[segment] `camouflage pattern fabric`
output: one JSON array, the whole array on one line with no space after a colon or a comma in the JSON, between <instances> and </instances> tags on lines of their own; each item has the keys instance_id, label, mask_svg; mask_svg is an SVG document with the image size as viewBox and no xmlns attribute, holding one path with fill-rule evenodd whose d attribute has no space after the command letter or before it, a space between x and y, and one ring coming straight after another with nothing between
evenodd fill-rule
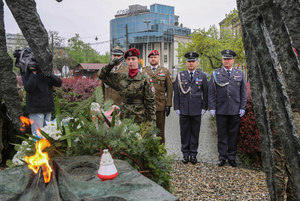
<instances>
[{"instance_id":1,"label":"camouflage pattern fabric","mask_svg":"<svg viewBox=\"0 0 300 201\"><path fill-rule=\"evenodd\" d=\"M151 121L155 121L156 119L155 114L156 110L154 96L155 98L155 91L153 86L150 80L149 76L144 73L140 72L133 78L131 79L128 72L125 73L121 72L111 72L113 66L107 65L98 72L98 75L101 80L110 87L118 91L121 97L120 106L122 112L121 114L121 118L135 118L135 122L138 123L144 122L148 120Z\"/></svg>"},{"instance_id":2,"label":"camouflage pattern fabric","mask_svg":"<svg viewBox=\"0 0 300 201\"><path fill-rule=\"evenodd\" d=\"M104 99L105 101L109 99L113 100L113 102L114 104L119 106L120 104L121 98L118 92L110 87L108 85L104 84L105 83L101 81L101 87L104 95ZM121 66L115 71L118 72L128 72L128 69L125 65L124 67L121 63Z\"/></svg>"}]
</instances>

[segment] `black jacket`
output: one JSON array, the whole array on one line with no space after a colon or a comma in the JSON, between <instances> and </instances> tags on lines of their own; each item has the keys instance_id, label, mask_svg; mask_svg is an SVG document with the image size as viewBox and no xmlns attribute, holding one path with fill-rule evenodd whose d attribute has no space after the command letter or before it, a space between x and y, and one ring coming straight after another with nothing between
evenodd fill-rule
<instances>
[{"instance_id":1,"label":"black jacket","mask_svg":"<svg viewBox=\"0 0 300 201\"><path fill-rule=\"evenodd\" d=\"M24 87L26 91L26 110L28 114L38 113L42 113L51 112L55 111L55 107L53 95L53 86L60 87L62 84L62 80L58 77L52 74L49 76L45 76L39 68L38 71L36 75L34 74L29 70L27 70L27 72L22 75L22 80Z\"/></svg>"}]
</instances>

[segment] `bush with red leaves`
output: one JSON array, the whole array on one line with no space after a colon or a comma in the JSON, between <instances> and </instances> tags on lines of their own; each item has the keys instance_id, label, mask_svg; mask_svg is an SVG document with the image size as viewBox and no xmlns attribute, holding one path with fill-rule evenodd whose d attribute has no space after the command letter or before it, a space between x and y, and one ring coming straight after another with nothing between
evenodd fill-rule
<instances>
[{"instance_id":1,"label":"bush with red leaves","mask_svg":"<svg viewBox=\"0 0 300 201\"><path fill-rule=\"evenodd\" d=\"M254 166L261 166L261 153L260 134L255 119L253 111L251 94L250 93L250 84L248 83L247 82L248 103L247 101L246 111L245 115L241 118L240 127L240 132L238 136L238 151L243 154L242 155L247 157Z\"/></svg>"},{"instance_id":2,"label":"bush with red leaves","mask_svg":"<svg viewBox=\"0 0 300 201\"><path fill-rule=\"evenodd\" d=\"M100 81L92 78L87 78L77 77L75 78L63 78L62 80L62 84L61 88L63 92L62 97L68 102L76 102L84 100L90 97L93 93L94 89L100 85Z\"/></svg>"}]
</instances>

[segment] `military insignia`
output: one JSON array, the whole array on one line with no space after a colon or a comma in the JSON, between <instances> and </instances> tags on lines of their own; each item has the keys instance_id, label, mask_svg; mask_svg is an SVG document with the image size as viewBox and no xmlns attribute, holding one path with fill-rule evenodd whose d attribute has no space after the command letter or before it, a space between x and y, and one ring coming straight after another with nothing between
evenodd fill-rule
<instances>
[{"instance_id":1,"label":"military insignia","mask_svg":"<svg viewBox=\"0 0 300 201\"><path fill-rule=\"evenodd\" d=\"M196 82L200 81L199 80L199 78L196 78Z\"/></svg>"},{"instance_id":2,"label":"military insignia","mask_svg":"<svg viewBox=\"0 0 300 201\"><path fill-rule=\"evenodd\" d=\"M229 54L229 50L226 50L226 54Z\"/></svg>"},{"instance_id":3,"label":"military insignia","mask_svg":"<svg viewBox=\"0 0 300 201\"><path fill-rule=\"evenodd\" d=\"M190 53L190 57L192 57L193 56L191 51Z\"/></svg>"},{"instance_id":4,"label":"military insignia","mask_svg":"<svg viewBox=\"0 0 300 201\"><path fill-rule=\"evenodd\" d=\"M161 73L157 74L160 76L165 76L165 74Z\"/></svg>"},{"instance_id":5,"label":"military insignia","mask_svg":"<svg viewBox=\"0 0 300 201\"><path fill-rule=\"evenodd\" d=\"M153 85L151 89L153 93L155 93L155 89Z\"/></svg>"},{"instance_id":6,"label":"military insignia","mask_svg":"<svg viewBox=\"0 0 300 201\"><path fill-rule=\"evenodd\" d=\"M132 56L133 54L133 52L131 51L127 53L129 54L127 55Z\"/></svg>"},{"instance_id":7,"label":"military insignia","mask_svg":"<svg viewBox=\"0 0 300 201\"><path fill-rule=\"evenodd\" d=\"M151 78L148 80L152 83L153 82Z\"/></svg>"}]
</instances>

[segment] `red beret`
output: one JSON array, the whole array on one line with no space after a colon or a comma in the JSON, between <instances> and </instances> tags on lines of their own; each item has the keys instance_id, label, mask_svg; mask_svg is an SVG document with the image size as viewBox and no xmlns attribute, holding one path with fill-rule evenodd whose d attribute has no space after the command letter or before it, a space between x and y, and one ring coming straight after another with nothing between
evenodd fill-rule
<instances>
[{"instance_id":1,"label":"red beret","mask_svg":"<svg viewBox=\"0 0 300 201\"><path fill-rule=\"evenodd\" d=\"M139 50L135 48L132 48L126 51L124 56L125 58L125 59L130 56L135 56L139 58L140 54L140 51Z\"/></svg>"},{"instance_id":2,"label":"red beret","mask_svg":"<svg viewBox=\"0 0 300 201\"><path fill-rule=\"evenodd\" d=\"M159 55L159 52L156 50L151 51L148 55L149 58L151 55Z\"/></svg>"}]
</instances>

